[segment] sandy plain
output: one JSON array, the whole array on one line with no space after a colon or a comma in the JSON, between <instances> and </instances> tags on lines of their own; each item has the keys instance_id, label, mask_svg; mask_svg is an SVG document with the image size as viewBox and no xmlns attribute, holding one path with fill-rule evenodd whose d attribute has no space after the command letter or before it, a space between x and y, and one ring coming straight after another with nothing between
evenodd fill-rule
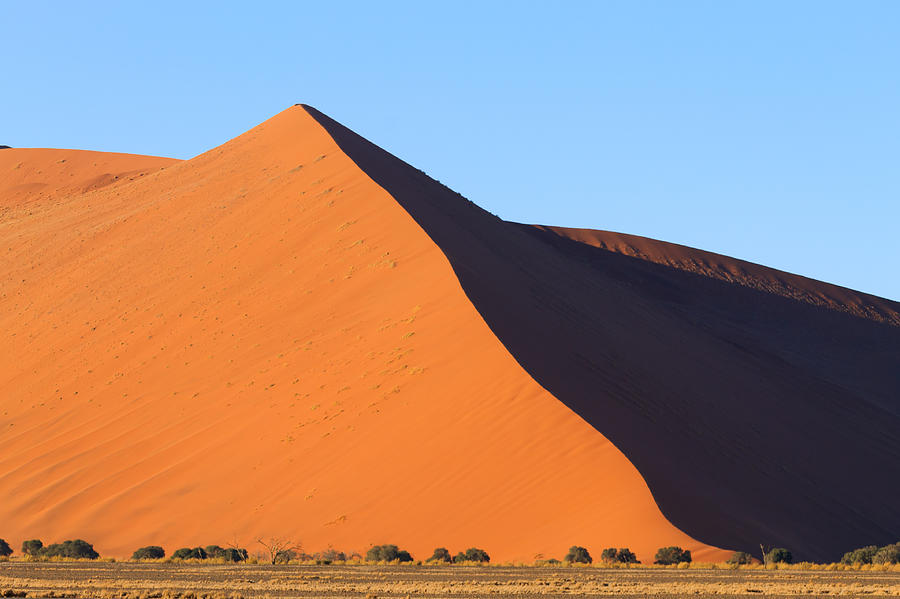
<instances>
[{"instance_id":1,"label":"sandy plain","mask_svg":"<svg viewBox=\"0 0 900 599\"><path fill-rule=\"evenodd\" d=\"M666 598L697 597L825 597L900 596L900 571L864 571L680 569L648 567L613 569L593 567L510 567L334 565L324 566L213 565L162 563L65 563L9 562L0 564L0 596L147 599L217 599L311 597L375 598L380 597L476 598L499 597L562 597L575 595L589 597L652 596Z\"/></svg>"}]
</instances>

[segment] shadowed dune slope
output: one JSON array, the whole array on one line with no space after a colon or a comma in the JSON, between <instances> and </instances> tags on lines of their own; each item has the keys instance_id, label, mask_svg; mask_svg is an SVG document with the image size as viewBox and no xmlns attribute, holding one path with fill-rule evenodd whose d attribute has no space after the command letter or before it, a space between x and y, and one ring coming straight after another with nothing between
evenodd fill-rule
<instances>
[{"instance_id":1,"label":"shadowed dune slope","mask_svg":"<svg viewBox=\"0 0 900 599\"><path fill-rule=\"evenodd\" d=\"M301 541L309 552L333 546L362 552L373 543L396 543L425 558L436 545L458 550L481 546L496 560L560 557L571 544L631 547L646 562L660 545L677 544L694 550L698 559L719 559L726 554L692 539L665 520L637 469L600 432L535 382L498 340L465 295L444 254L394 198L361 171L302 107L294 107L222 146L183 163L153 159L120 167L154 169L100 188L71 186L65 170L50 178L49 165L72 164L85 153L64 151L10 159L45 176L29 195L21 192L25 180L11 180L16 194L3 193L4 211L0 220L0 336L6 349L0 356L0 533L17 547L26 538L91 540L103 555L126 556L139 545L160 544L167 548L233 541L255 550L258 537L281 536ZM110 173L117 156L92 154L82 181ZM528 248L545 246L505 224ZM433 194L434 182L421 178L425 190ZM70 193L48 195L50 187Z\"/></svg>"},{"instance_id":2,"label":"shadowed dune slope","mask_svg":"<svg viewBox=\"0 0 900 599\"><path fill-rule=\"evenodd\" d=\"M900 326L900 314L897 303L878 297L726 256L689 247L633 235L598 230L543 226L537 225L541 229L551 231L563 237L602 249L747 287L880 322Z\"/></svg>"},{"instance_id":3,"label":"shadowed dune slope","mask_svg":"<svg viewBox=\"0 0 900 599\"><path fill-rule=\"evenodd\" d=\"M801 559L834 560L851 547L894 542L900 532L900 354L898 304L745 263L666 244L625 254L596 247L603 237L508 223L488 213L314 109L308 109L354 162L397 200L444 252L470 300L503 344L534 379L618 446L643 475L663 513L679 528L710 545L756 551L760 543L788 547Z\"/></svg>"}]
</instances>

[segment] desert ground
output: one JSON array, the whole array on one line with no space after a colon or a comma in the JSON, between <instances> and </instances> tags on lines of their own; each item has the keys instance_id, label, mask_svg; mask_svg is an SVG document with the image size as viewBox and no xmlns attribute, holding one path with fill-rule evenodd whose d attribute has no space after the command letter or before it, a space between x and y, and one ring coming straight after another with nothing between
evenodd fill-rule
<instances>
[{"instance_id":1,"label":"desert ground","mask_svg":"<svg viewBox=\"0 0 900 599\"><path fill-rule=\"evenodd\" d=\"M392 597L466 598L587 596L592 597L632 596L677 597L749 597L900 596L900 571L832 571L808 570L627 568L613 569L590 567L489 567L365 565L293 566L104 562L9 562L0 564L0 595L5 596L95 598L221 598L342 597L355 598Z\"/></svg>"}]
</instances>

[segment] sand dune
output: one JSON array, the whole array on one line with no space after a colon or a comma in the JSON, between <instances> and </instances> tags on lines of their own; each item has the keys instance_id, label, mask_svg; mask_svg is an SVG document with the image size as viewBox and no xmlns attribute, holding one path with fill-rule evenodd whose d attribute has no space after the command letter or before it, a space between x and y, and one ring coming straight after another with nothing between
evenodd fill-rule
<instances>
[{"instance_id":1,"label":"sand dune","mask_svg":"<svg viewBox=\"0 0 900 599\"><path fill-rule=\"evenodd\" d=\"M628 234L597 230L556 227L536 226L541 229L551 231L559 235L591 246L754 289L879 322L900 326L900 314L897 303L878 297L726 256L680 245Z\"/></svg>"},{"instance_id":2,"label":"sand dune","mask_svg":"<svg viewBox=\"0 0 900 599\"><path fill-rule=\"evenodd\" d=\"M464 293L444 254L403 207L344 154L322 126L298 105L216 149L184 162L58 150L6 150L0 156L2 270L0 274L0 334L7 348L0 360L0 497L1 534L16 546L26 538L87 538L105 555L126 556L139 545L180 546L234 541L254 549L256 538L277 535L300 540L310 552L327 546L363 551L372 543L396 542L423 558L436 546L486 548L496 561L561 556L569 545L630 546L645 562L660 545L679 544L710 560L725 555L673 527L660 512L645 482L630 461L597 430L535 382L498 340ZM40 174L23 178L10 170Z\"/></svg>"},{"instance_id":3,"label":"sand dune","mask_svg":"<svg viewBox=\"0 0 900 599\"><path fill-rule=\"evenodd\" d=\"M59 199L69 195L80 194L109 185L126 182L134 178L143 176L177 162L173 159L139 155L58 149L6 148L0 155L0 209L17 206L33 201Z\"/></svg>"},{"instance_id":4,"label":"sand dune","mask_svg":"<svg viewBox=\"0 0 900 599\"><path fill-rule=\"evenodd\" d=\"M891 543L900 530L900 514L895 499L900 487L900 329L895 325L899 304L741 262L647 240L643 254L655 257L664 264L592 246L549 230L503 222L310 107L346 154L401 204L447 256L465 292L496 336L534 379L613 442L640 470L664 514L679 528L710 545L755 550L762 543L792 548L800 559L835 560L850 547ZM678 259L696 260L704 273L667 264ZM745 272L735 283L718 270ZM587 242L599 234L582 232L577 238Z\"/></svg>"},{"instance_id":5,"label":"sand dune","mask_svg":"<svg viewBox=\"0 0 900 599\"><path fill-rule=\"evenodd\" d=\"M313 552L327 546L363 552L370 544L394 542L425 558L435 546L485 548L497 561L560 557L569 545L630 547L646 562L660 545L678 544L695 551L695 559L721 559L729 548L753 550L761 543L789 546L800 558L834 559L850 547L894 541L900 525L895 499L900 478L900 330L897 303L705 252L620 234L506 223L309 107L295 106L218 148L187 161L57 150L0 151L0 247L8 258L0 266L0 333L8 349L0 359L0 522L6 539L87 537L106 555L126 556L140 544L175 546L235 542L253 548L256 537L291 536Z\"/></svg>"}]
</instances>

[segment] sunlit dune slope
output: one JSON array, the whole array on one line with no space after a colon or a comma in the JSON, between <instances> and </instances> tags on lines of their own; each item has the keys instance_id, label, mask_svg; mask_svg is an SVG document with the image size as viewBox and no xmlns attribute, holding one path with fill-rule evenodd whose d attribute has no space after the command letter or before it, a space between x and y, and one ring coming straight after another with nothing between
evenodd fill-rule
<instances>
[{"instance_id":1,"label":"sunlit dune slope","mask_svg":"<svg viewBox=\"0 0 900 599\"><path fill-rule=\"evenodd\" d=\"M638 471L602 434L536 383L506 350L467 298L444 254L403 207L354 163L302 106L296 106L216 149L184 162L54 150L0 152L0 251L0 337L6 350L0 356L0 534L17 547L25 538L91 540L102 554L124 557L140 545L160 544L168 548L231 541L256 550L255 538L278 536L300 541L309 552L327 547L363 552L372 543L397 543L424 559L435 546L485 548L495 560L560 557L570 545L631 547L646 562L659 545L679 544L710 560L725 555L690 538L665 520ZM30 187L9 169L40 173L42 187ZM109 173L120 180L104 187L85 184ZM75 177L64 169L88 161Z\"/></svg>"},{"instance_id":2,"label":"sunlit dune slope","mask_svg":"<svg viewBox=\"0 0 900 599\"><path fill-rule=\"evenodd\" d=\"M403 206L446 255L469 299L501 342L534 379L613 442L641 472L663 513L680 529L708 544L757 552L760 544L789 547L798 559L835 560L851 547L894 542L900 530L900 434L900 307L896 303L749 264L646 240L625 254L591 245L593 234L557 231L502 221L310 107L344 152Z\"/></svg>"},{"instance_id":3,"label":"sunlit dune slope","mask_svg":"<svg viewBox=\"0 0 900 599\"><path fill-rule=\"evenodd\" d=\"M84 193L106 186L125 182L144 176L178 161L174 159L139 155L73 150L33 148L10 148L0 151L0 209L38 200L49 202L70 195Z\"/></svg>"}]
</instances>

